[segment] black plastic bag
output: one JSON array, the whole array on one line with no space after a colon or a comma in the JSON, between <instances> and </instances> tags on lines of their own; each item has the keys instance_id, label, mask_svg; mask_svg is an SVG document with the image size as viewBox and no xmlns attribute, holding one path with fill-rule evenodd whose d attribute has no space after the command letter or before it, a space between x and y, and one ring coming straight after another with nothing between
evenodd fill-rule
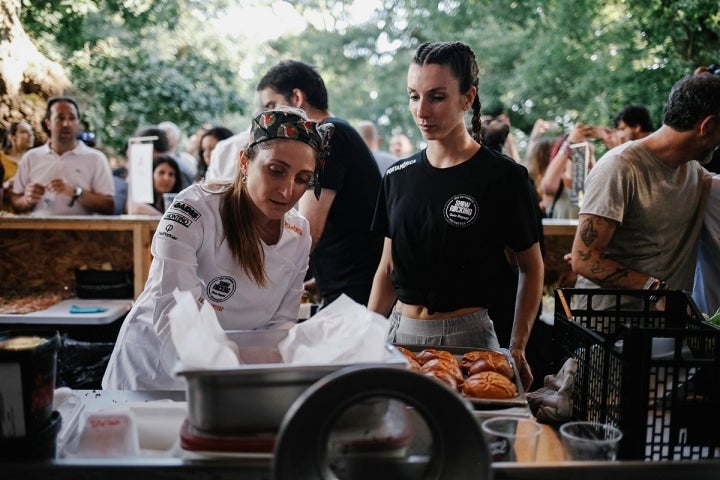
<instances>
[{"instance_id":1,"label":"black plastic bag","mask_svg":"<svg viewBox=\"0 0 720 480\"><path fill-rule=\"evenodd\" d=\"M74 389L101 389L101 381L109 361L114 346L114 342L94 342L80 341L69 338L63 338L61 346L58 352L56 387L68 387Z\"/></svg>"}]
</instances>

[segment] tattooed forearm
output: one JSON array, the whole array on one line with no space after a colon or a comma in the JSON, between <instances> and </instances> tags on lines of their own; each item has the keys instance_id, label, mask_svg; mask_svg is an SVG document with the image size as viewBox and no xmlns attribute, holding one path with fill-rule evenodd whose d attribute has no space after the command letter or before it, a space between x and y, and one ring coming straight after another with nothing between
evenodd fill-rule
<instances>
[{"instance_id":1,"label":"tattooed forearm","mask_svg":"<svg viewBox=\"0 0 720 480\"><path fill-rule=\"evenodd\" d=\"M591 246L599 237L601 232L606 231L608 227L614 224L614 222L603 217L591 216L586 217L578 227L579 231L579 235L585 246Z\"/></svg>"},{"instance_id":2,"label":"tattooed forearm","mask_svg":"<svg viewBox=\"0 0 720 480\"><path fill-rule=\"evenodd\" d=\"M579 259L583 261L588 261L590 260L592 255L591 251L587 250L578 250L577 254L576 254Z\"/></svg>"},{"instance_id":3,"label":"tattooed forearm","mask_svg":"<svg viewBox=\"0 0 720 480\"><path fill-rule=\"evenodd\" d=\"M573 245L572 260L572 270L600 285L607 288L626 288L637 284L637 272L619 263L606 253L607 246L613 235L617 223L607 218L590 215L581 215L580 222Z\"/></svg>"},{"instance_id":4,"label":"tattooed forearm","mask_svg":"<svg viewBox=\"0 0 720 480\"><path fill-rule=\"evenodd\" d=\"M623 266L622 268L617 268L614 272L602 279L605 282L614 283L620 279L624 279L628 277L629 274L632 270Z\"/></svg>"},{"instance_id":5,"label":"tattooed forearm","mask_svg":"<svg viewBox=\"0 0 720 480\"><path fill-rule=\"evenodd\" d=\"M590 272L594 275L598 275L605 272L607 269L603 267L602 263L598 261L597 261L590 266Z\"/></svg>"},{"instance_id":6,"label":"tattooed forearm","mask_svg":"<svg viewBox=\"0 0 720 480\"><path fill-rule=\"evenodd\" d=\"M586 247L588 247L598 238L598 233L593 222L593 218L587 218L581 223L579 234L581 239Z\"/></svg>"}]
</instances>

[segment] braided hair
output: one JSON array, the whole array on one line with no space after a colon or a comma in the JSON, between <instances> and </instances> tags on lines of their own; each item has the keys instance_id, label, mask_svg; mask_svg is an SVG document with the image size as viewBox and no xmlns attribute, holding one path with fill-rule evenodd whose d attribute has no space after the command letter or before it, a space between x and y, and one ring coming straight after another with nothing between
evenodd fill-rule
<instances>
[{"instance_id":1,"label":"braided hair","mask_svg":"<svg viewBox=\"0 0 720 480\"><path fill-rule=\"evenodd\" d=\"M417 49L412 61L420 66L429 64L448 65L453 73L454 77L458 79L461 93L465 93L473 86L478 87L479 81L479 70L474 52L469 46L461 42L427 42L420 45ZM478 94L476 94L472 105L473 112L471 122L472 137L477 141L481 143L481 105Z\"/></svg>"}]
</instances>

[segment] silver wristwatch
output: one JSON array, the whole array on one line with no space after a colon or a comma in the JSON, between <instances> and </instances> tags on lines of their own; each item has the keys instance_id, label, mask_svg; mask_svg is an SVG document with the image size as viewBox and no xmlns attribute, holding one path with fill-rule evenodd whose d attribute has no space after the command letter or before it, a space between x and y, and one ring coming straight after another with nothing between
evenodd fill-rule
<instances>
[{"instance_id":1,"label":"silver wristwatch","mask_svg":"<svg viewBox=\"0 0 720 480\"><path fill-rule=\"evenodd\" d=\"M75 186L74 189L74 193L71 199L69 206L72 207L77 200L79 200L83 193L83 189L79 186Z\"/></svg>"}]
</instances>

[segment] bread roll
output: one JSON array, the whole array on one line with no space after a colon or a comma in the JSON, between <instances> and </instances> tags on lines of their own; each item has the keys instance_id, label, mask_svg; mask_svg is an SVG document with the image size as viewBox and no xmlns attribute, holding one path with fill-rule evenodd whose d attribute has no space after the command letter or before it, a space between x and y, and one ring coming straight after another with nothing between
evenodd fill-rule
<instances>
[{"instance_id":1,"label":"bread roll","mask_svg":"<svg viewBox=\"0 0 720 480\"><path fill-rule=\"evenodd\" d=\"M459 386L453 374L449 370L445 369L438 369L440 368L422 371L423 374L445 384L452 389L456 391L459 391Z\"/></svg>"},{"instance_id":2,"label":"bread roll","mask_svg":"<svg viewBox=\"0 0 720 480\"><path fill-rule=\"evenodd\" d=\"M471 376L481 372L492 371L499 373L511 380L514 378L514 373L507 359L502 359L501 361L497 361L494 359L489 358L479 360L472 364L467 370L467 374Z\"/></svg>"},{"instance_id":3,"label":"bread roll","mask_svg":"<svg viewBox=\"0 0 720 480\"><path fill-rule=\"evenodd\" d=\"M409 368L413 369L414 370L420 370L421 366L419 362L415 359L414 358L406 357L408 364Z\"/></svg>"},{"instance_id":4,"label":"bread roll","mask_svg":"<svg viewBox=\"0 0 720 480\"><path fill-rule=\"evenodd\" d=\"M423 372L444 371L451 375L455 382L455 387L459 388L463 381L463 377L462 372L457 362L436 358L429 361L422 365L420 370Z\"/></svg>"},{"instance_id":5,"label":"bread roll","mask_svg":"<svg viewBox=\"0 0 720 480\"><path fill-rule=\"evenodd\" d=\"M469 377L465 380L462 391L466 396L475 398L496 399L503 399L517 397L518 393L517 389L514 383L505 376L496 372L490 371L488 372L482 372Z\"/></svg>"},{"instance_id":6,"label":"bread roll","mask_svg":"<svg viewBox=\"0 0 720 480\"><path fill-rule=\"evenodd\" d=\"M405 348L401 346L395 346L396 349L406 357L411 359L416 360L416 357L414 353L406 348Z\"/></svg>"},{"instance_id":7,"label":"bread roll","mask_svg":"<svg viewBox=\"0 0 720 480\"><path fill-rule=\"evenodd\" d=\"M487 351L474 350L466 353L461 357L460 362L462 368L466 371L469 367L469 366L485 357Z\"/></svg>"},{"instance_id":8,"label":"bread roll","mask_svg":"<svg viewBox=\"0 0 720 480\"><path fill-rule=\"evenodd\" d=\"M466 353L460 361L461 368L470 376L483 371L494 371L500 373L510 379L514 379L514 372L512 367L505 354L491 350L479 350Z\"/></svg>"},{"instance_id":9,"label":"bread roll","mask_svg":"<svg viewBox=\"0 0 720 480\"><path fill-rule=\"evenodd\" d=\"M415 354L406 348L399 346L394 347L407 359L410 368L415 369L419 369L421 366L417 360Z\"/></svg>"},{"instance_id":10,"label":"bread roll","mask_svg":"<svg viewBox=\"0 0 720 480\"><path fill-rule=\"evenodd\" d=\"M443 359L448 361L457 362L457 360L454 355L447 351L428 348L423 350L415 355L416 358L420 364L423 364L430 360L438 358Z\"/></svg>"},{"instance_id":11,"label":"bread roll","mask_svg":"<svg viewBox=\"0 0 720 480\"><path fill-rule=\"evenodd\" d=\"M465 353L460 360L461 367L466 370L471 365L479 360L485 360L489 358L495 358L496 360L507 359L503 353L493 350L475 350Z\"/></svg>"}]
</instances>

